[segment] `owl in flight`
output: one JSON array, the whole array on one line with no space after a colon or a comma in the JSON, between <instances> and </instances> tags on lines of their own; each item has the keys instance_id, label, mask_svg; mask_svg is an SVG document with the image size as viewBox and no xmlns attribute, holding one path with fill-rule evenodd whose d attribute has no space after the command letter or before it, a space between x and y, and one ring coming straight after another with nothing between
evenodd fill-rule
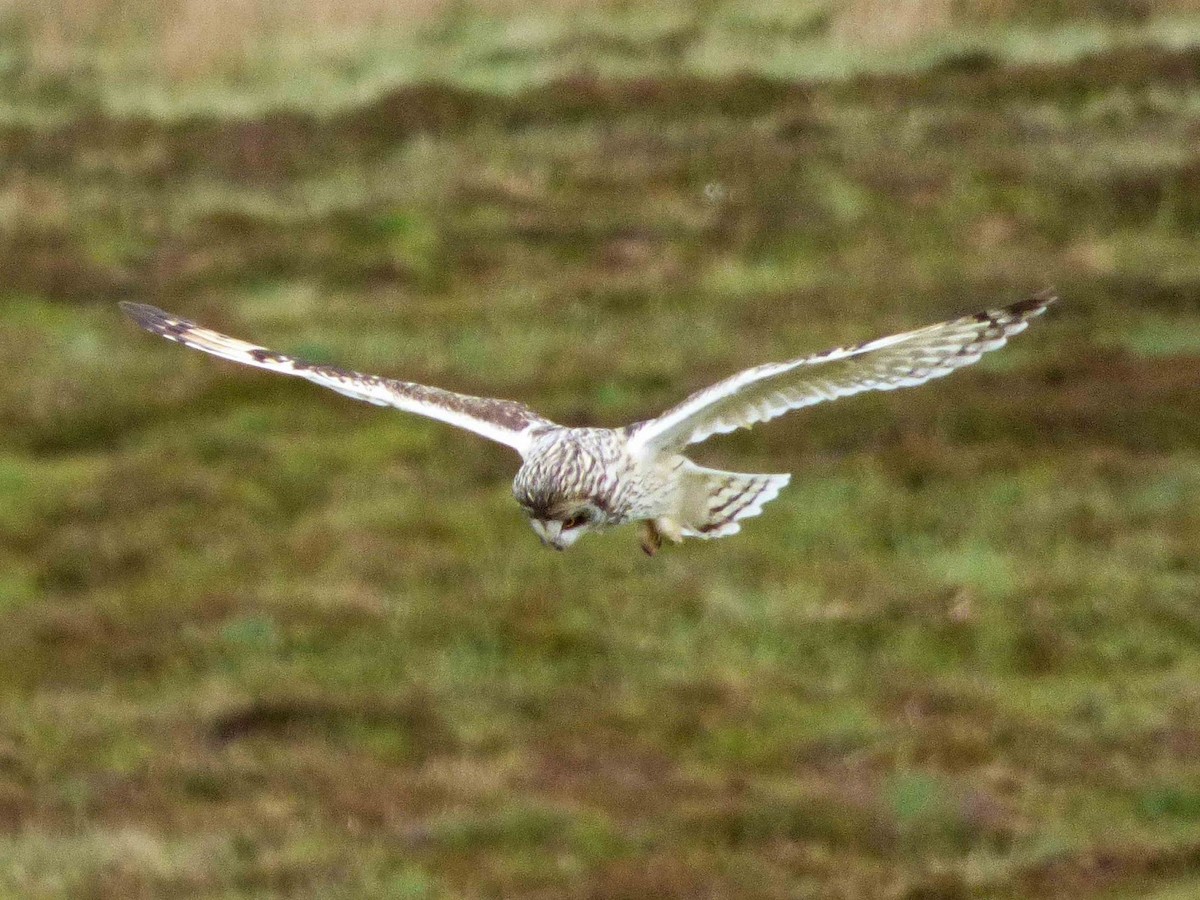
<instances>
[{"instance_id":1,"label":"owl in flight","mask_svg":"<svg viewBox=\"0 0 1200 900\"><path fill-rule=\"evenodd\" d=\"M189 347L244 364L306 379L356 399L415 413L458 426L514 448L523 457L512 490L543 544L563 551L588 531L635 522L643 523L642 548L653 556L665 539L718 538L739 532L741 520L758 515L789 481L789 474L743 474L701 467L682 455L685 446L807 406L870 390L885 390L918 385L978 361L983 353L1000 348L1056 299L1045 291L1020 302L853 346L750 368L695 393L655 418L616 429L565 427L544 418L519 402L470 396L428 386L310 363L215 332L146 304L121 303L122 310L142 328Z\"/></svg>"}]
</instances>

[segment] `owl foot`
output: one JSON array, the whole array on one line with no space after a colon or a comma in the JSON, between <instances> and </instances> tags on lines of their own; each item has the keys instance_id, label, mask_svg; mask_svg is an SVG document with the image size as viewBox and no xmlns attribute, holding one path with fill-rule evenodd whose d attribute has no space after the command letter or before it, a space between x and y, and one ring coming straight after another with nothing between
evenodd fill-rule
<instances>
[{"instance_id":1,"label":"owl foot","mask_svg":"<svg viewBox=\"0 0 1200 900\"><path fill-rule=\"evenodd\" d=\"M641 540L641 547L647 555L653 557L662 546L662 536L656 527L653 520L646 520L643 524L643 528Z\"/></svg>"},{"instance_id":2,"label":"owl foot","mask_svg":"<svg viewBox=\"0 0 1200 900\"><path fill-rule=\"evenodd\" d=\"M681 543L683 539L683 531L677 522L670 518L661 517L653 520L646 520L643 527L642 548L648 555L653 556L661 548L664 538L674 543Z\"/></svg>"}]
</instances>

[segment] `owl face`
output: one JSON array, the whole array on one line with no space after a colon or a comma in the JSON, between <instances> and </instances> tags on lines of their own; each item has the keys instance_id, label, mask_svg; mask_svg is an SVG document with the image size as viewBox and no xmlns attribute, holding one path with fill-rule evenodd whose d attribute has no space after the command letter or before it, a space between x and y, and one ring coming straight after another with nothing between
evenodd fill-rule
<instances>
[{"instance_id":1,"label":"owl face","mask_svg":"<svg viewBox=\"0 0 1200 900\"><path fill-rule=\"evenodd\" d=\"M582 535L603 523L605 514L597 505L585 500L566 501L544 508L536 510L529 509L531 525L543 544L558 550L564 550L574 544Z\"/></svg>"}]
</instances>

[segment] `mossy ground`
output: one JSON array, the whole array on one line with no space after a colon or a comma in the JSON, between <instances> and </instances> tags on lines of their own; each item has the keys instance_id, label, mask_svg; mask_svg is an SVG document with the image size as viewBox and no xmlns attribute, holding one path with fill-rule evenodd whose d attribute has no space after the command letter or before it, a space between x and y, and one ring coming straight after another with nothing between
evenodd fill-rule
<instances>
[{"instance_id":1,"label":"mossy ground","mask_svg":"<svg viewBox=\"0 0 1200 900\"><path fill-rule=\"evenodd\" d=\"M56 79L8 59L0 166L0 891L25 896L1188 897L1200 890L1200 58L1200 21L1152 18L1114 24L1083 2L1048 15L971 23L907 61L864 55L837 78L822 17L787 24L727 3L649 21L626 12L540 31L459 15L408 39L443 68L409 77L380 40L358 68L320 56L294 76L322 86L309 107L280 95L281 73L154 81L97 46L95 71L70 63ZM562 556L541 548L508 493L515 457L472 436L184 351L135 331L116 311L117 299L146 300L279 349L473 392L519 398L562 422L609 425L646 417L727 372L1017 299L1052 283L1064 302L1009 348L974 369L914 391L855 398L704 445L697 457L734 470L795 472L792 485L737 537L643 557L630 530L589 538Z\"/></svg>"}]
</instances>

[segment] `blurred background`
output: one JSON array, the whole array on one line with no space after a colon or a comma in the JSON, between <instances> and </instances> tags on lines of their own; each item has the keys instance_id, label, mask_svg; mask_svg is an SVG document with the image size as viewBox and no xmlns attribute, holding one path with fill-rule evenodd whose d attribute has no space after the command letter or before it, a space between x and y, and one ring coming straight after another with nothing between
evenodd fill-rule
<instances>
[{"instance_id":1,"label":"blurred background","mask_svg":"<svg viewBox=\"0 0 1200 900\"><path fill-rule=\"evenodd\" d=\"M4 0L0 27L0 893L29 897L1156 897L1200 897L1200 4L1187 0L875 0L468 3L449 0ZM566 424L617 424L647 417L734 370L1014 301L1053 284L1063 303L982 365L919 389L834 403L696 448L700 462L741 471L794 471L793 484L737 537L642 556L634 529L590 537L565 555L543 550L509 495L516 455L471 435L183 350L139 332L116 312L119 299L147 301L287 352L471 392L518 398Z\"/></svg>"}]
</instances>

